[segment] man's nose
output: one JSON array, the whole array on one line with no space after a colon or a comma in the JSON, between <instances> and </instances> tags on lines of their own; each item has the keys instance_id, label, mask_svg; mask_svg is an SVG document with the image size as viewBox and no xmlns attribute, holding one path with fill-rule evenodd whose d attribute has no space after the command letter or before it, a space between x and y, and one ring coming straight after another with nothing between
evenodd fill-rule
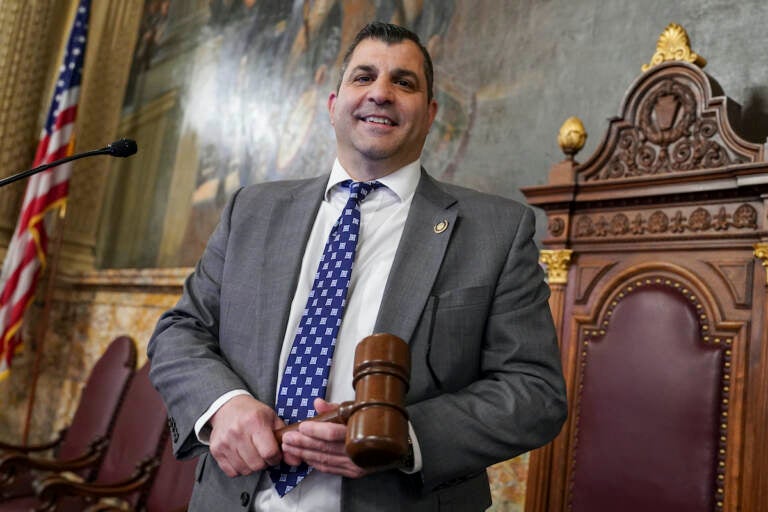
<instances>
[{"instance_id":1,"label":"man's nose","mask_svg":"<svg viewBox=\"0 0 768 512\"><path fill-rule=\"evenodd\" d=\"M378 79L370 87L368 91L368 100L374 102L377 104L381 104L390 103L393 98L393 84L386 80Z\"/></svg>"}]
</instances>

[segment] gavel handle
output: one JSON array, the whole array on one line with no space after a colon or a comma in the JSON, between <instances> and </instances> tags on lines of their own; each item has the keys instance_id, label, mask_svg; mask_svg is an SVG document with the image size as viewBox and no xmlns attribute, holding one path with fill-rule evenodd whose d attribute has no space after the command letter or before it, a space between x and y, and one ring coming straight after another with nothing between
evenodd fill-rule
<instances>
[{"instance_id":1,"label":"gavel handle","mask_svg":"<svg viewBox=\"0 0 768 512\"><path fill-rule=\"evenodd\" d=\"M278 444L282 444L282 438L285 433L297 430L300 424L307 421L336 423L341 424L346 424L350 416L355 409L355 401L348 401L340 404L340 406L335 410L298 422L286 426L275 431L274 434Z\"/></svg>"}]
</instances>

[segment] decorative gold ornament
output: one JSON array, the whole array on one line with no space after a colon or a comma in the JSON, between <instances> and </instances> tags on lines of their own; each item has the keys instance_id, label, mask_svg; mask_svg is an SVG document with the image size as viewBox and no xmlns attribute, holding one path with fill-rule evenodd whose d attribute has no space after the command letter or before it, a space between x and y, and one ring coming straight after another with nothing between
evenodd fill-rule
<instances>
[{"instance_id":1,"label":"decorative gold ornament","mask_svg":"<svg viewBox=\"0 0 768 512\"><path fill-rule=\"evenodd\" d=\"M558 250L541 250L539 261L546 266L548 280L549 284L566 284L568 280L568 271L573 250L563 249Z\"/></svg>"},{"instance_id":2,"label":"decorative gold ornament","mask_svg":"<svg viewBox=\"0 0 768 512\"><path fill-rule=\"evenodd\" d=\"M447 220L444 219L436 224L433 229L434 229L434 232L438 234L444 232L447 228L449 224Z\"/></svg>"},{"instance_id":3,"label":"decorative gold ornament","mask_svg":"<svg viewBox=\"0 0 768 512\"><path fill-rule=\"evenodd\" d=\"M587 134L582 122L578 117L572 116L565 120L558 133L558 143L561 149L565 153L567 160L573 160L575 154L583 148L587 138Z\"/></svg>"},{"instance_id":4,"label":"decorative gold ornament","mask_svg":"<svg viewBox=\"0 0 768 512\"><path fill-rule=\"evenodd\" d=\"M650 63L642 65L641 70L644 72L666 61L683 61L695 64L702 68L707 64L706 59L692 51L688 34L684 28L680 25L675 23L670 23L661 34L657 42L656 51L652 58Z\"/></svg>"},{"instance_id":5,"label":"decorative gold ornament","mask_svg":"<svg viewBox=\"0 0 768 512\"><path fill-rule=\"evenodd\" d=\"M756 258L760 259L763 266L766 270L768 272L768 243L758 243L754 245L754 250L753 254ZM768 273L766 277L766 283L768 286Z\"/></svg>"}]
</instances>

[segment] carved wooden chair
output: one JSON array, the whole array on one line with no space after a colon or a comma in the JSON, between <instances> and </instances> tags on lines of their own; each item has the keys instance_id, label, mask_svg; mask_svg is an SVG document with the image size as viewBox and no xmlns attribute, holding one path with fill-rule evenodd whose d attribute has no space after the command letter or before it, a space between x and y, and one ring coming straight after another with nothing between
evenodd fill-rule
<instances>
[{"instance_id":1,"label":"carved wooden chair","mask_svg":"<svg viewBox=\"0 0 768 512\"><path fill-rule=\"evenodd\" d=\"M765 145L747 142L737 134L739 109L700 67L705 61L692 52L682 26L670 25L662 36L650 66L628 89L618 116L610 120L607 133L594 154L582 165L572 159L584 141L583 127L572 118L560 133L567 160L552 167L547 185L524 188L527 201L546 210L549 230L541 260L547 265L552 293L550 304L558 328L569 395L569 418L557 440L531 455L526 501L526 512L646 511L767 511L768 505L768 340L765 266L768 256L768 165Z\"/></svg>"},{"instance_id":2,"label":"carved wooden chair","mask_svg":"<svg viewBox=\"0 0 768 512\"><path fill-rule=\"evenodd\" d=\"M144 503L149 485L156 469L166 436L166 425L167 419L164 405L149 380L149 363L136 372L131 380L123 402L117 414L114 427L103 458L93 482L87 482L67 474L52 474L34 483L37 497L18 498L0 504L0 512L27 511L33 508L42 512L82 511L101 497L120 495L130 506L139 507Z\"/></svg>"},{"instance_id":3,"label":"carved wooden chair","mask_svg":"<svg viewBox=\"0 0 768 512\"><path fill-rule=\"evenodd\" d=\"M194 475L197 458L180 461L175 458L172 451L172 444L169 437L165 443L165 447L157 471L152 480L151 486L142 510L146 512L181 512L186 510L190 499L194 482ZM88 508L85 512L128 512L136 510L123 500L111 497L101 499L98 503Z\"/></svg>"},{"instance_id":4,"label":"carved wooden chair","mask_svg":"<svg viewBox=\"0 0 768 512\"><path fill-rule=\"evenodd\" d=\"M83 389L74 415L69 427L62 431L55 440L44 444L23 446L0 442L0 449L4 450L0 455L0 499L6 499L10 497L35 494L32 486L33 474L48 471L74 471L87 480L91 478L104 452L106 441L111 431L116 413L136 364L136 349L134 341L126 336L120 336L112 341L92 369ZM53 451L53 456L43 456Z\"/></svg>"}]
</instances>

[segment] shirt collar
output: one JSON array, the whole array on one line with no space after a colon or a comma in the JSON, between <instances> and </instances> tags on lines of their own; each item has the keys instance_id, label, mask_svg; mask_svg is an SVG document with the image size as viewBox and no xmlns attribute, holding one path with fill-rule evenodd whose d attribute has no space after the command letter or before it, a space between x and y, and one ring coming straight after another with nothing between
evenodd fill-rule
<instances>
[{"instance_id":1,"label":"shirt collar","mask_svg":"<svg viewBox=\"0 0 768 512\"><path fill-rule=\"evenodd\" d=\"M383 177L376 180L384 185L398 196L400 201L404 201L410 199L414 194L420 178L420 171L421 167L420 158L409 164ZM328 182L326 186L324 199L327 201L330 197L329 193L332 189L343 181L352 179L337 159L334 162Z\"/></svg>"}]
</instances>

